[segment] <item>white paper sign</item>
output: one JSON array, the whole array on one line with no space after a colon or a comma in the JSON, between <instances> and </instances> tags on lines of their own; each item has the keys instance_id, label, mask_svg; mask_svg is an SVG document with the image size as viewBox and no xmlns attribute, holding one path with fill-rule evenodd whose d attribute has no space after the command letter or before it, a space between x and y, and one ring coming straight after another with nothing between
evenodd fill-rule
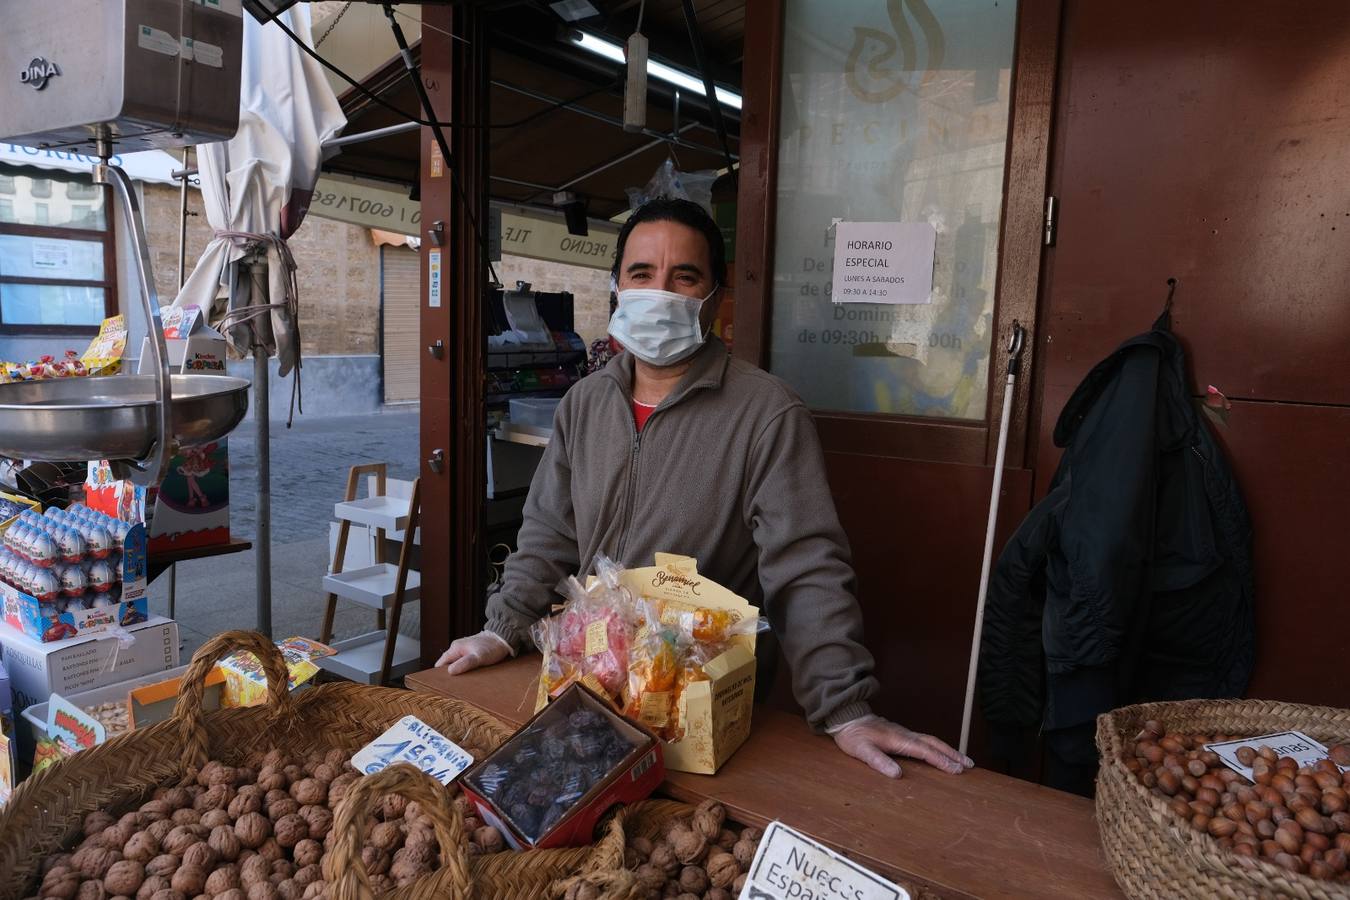
<instances>
[{"instance_id":1,"label":"white paper sign","mask_svg":"<svg viewBox=\"0 0 1350 900\"><path fill-rule=\"evenodd\" d=\"M33 241L32 246L31 256L32 266L39 269L66 270L72 266L72 255L70 246L66 244L38 241Z\"/></svg>"},{"instance_id":2,"label":"white paper sign","mask_svg":"<svg viewBox=\"0 0 1350 900\"><path fill-rule=\"evenodd\" d=\"M1298 731L1290 731L1246 738L1219 743L1204 744L1204 748L1218 754L1224 764L1251 781L1253 773L1251 767L1243 765L1236 757L1236 751L1244 745L1255 750L1267 745L1280 757L1289 756L1296 760L1299 767L1312 766L1320 760L1328 757L1328 751L1326 747ZM1344 767L1337 767L1344 771L1350 770Z\"/></svg>"},{"instance_id":3,"label":"white paper sign","mask_svg":"<svg viewBox=\"0 0 1350 900\"><path fill-rule=\"evenodd\" d=\"M411 763L443 784L449 784L473 763L473 756L414 716L407 715L351 758L352 765L362 774L372 774L398 762Z\"/></svg>"},{"instance_id":4,"label":"white paper sign","mask_svg":"<svg viewBox=\"0 0 1350 900\"><path fill-rule=\"evenodd\" d=\"M738 900L911 900L905 889L886 880L780 822L772 822L764 833Z\"/></svg>"},{"instance_id":5,"label":"white paper sign","mask_svg":"<svg viewBox=\"0 0 1350 900\"><path fill-rule=\"evenodd\" d=\"M836 225L831 299L836 303L921 304L931 303L936 231L930 223L872 222L841 222Z\"/></svg>"},{"instance_id":6,"label":"white paper sign","mask_svg":"<svg viewBox=\"0 0 1350 900\"><path fill-rule=\"evenodd\" d=\"M432 308L441 308L441 251L434 249L428 252L428 305Z\"/></svg>"}]
</instances>

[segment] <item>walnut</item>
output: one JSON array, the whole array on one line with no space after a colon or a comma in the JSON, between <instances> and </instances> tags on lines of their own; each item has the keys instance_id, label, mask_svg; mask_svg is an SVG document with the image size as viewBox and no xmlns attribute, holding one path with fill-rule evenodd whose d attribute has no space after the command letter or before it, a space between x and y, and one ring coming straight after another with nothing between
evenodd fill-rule
<instances>
[{"instance_id":1,"label":"walnut","mask_svg":"<svg viewBox=\"0 0 1350 900\"><path fill-rule=\"evenodd\" d=\"M162 842L167 836L177 825L170 820L162 820L151 824L144 830L158 842Z\"/></svg>"},{"instance_id":2,"label":"walnut","mask_svg":"<svg viewBox=\"0 0 1350 900\"><path fill-rule=\"evenodd\" d=\"M103 847L90 847L76 853L73 858L78 872L88 879L102 879L113 865L123 858L120 850L114 850Z\"/></svg>"},{"instance_id":3,"label":"walnut","mask_svg":"<svg viewBox=\"0 0 1350 900\"><path fill-rule=\"evenodd\" d=\"M109 826L100 831L96 839L97 845L120 852L121 847L139 830L139 826L120 822Z\"/></svg>"},{"instance_id":4,"label":"walnut","mask_svg":"<svg viewBox=\"0 0 1350 900\"><path fill-rule=\"evenodd\" d=\"M407 798L398 794L386 794L382 800L380 809L386 821L402 817L409 802Z\"/></svg>"},{"instance_id":5,"label":"walnut","mask_svg":"<svg viewBox=\"0 0 1350 900\"><path fill-rule=\"evenodd\" d=\"M492 826L483 826L473 831L473 841L481 846L484 853L492 853L501 852L505 846L504 838L498 829Z\"/></svg>"},{"instance_id":6,"label":"walnut","mask_svg":"<svg viewBox=\"0 0 1350 900\"><path fill-rule=\"evenodd\" d=\"M333 814L331 810L321 806L307 806L301 808L299 813L309 824L309 836L317 840L322 840L330 833L333 822Z\"/></svg>"},{"instance_id":7,"label":"walnut","mask_svg":"<svg viewBox=\"0 0 1350 900\"><path fill-rule=\"evenodd\" d=\"M376 825L367 838L367 844L383 851L392 852L398 849L403 839L403 832L396 822L383 822Z\"/></svg>"},{"instance_id":8,"label":"walnut","mask_svg":"<svg viewBox=\"0 0 1350 900\"><path fill-rule=\"evenodd\" d=\"M117 820L108 813L100 810L92 812L86 815L83 821L83 830L86 835L91 837L97 834L105 828L113 824Z\"/></svg>"},{"instance_id":9,"label":"walnut","mask_svg":"<svg viewBox=\"0 0 1350 900\"><path fill-rule=\"evenodd\" d=\"M131 896L136 894L145 880L145 868L140 862L130 859L125 859L111 865L103 879L103 886L111 895L120 895Z\"/></svg>"},{"instance_id":10,"label":"walnut","mask_svg":"<svg viewBox=\"0 0 1350 900\"><path fill-rule=\"evenodd\" d=\"M213 809L227 809L234 796L234 789L226 784L215 784L195 799L193 805L193 809L199 812L203 812Z\"/></svg>"},{"instance_id":11,"label":"walnut","mask_svg":"<svg viewBox=\"0 0 1350 900\"><path fill-rule=\"evenodd\" d=\"M361 854L363 866L369 875L382 874L387 873L391 866L391 857L388 852L372 846L365 846Z\"/></svg>"},{"instance_id":12,"label":"walnut","mask_svg":"<svg viewBox=\"0 0 1350 900\"><path fill-rule=\"evenodd\" d=\"M193 897L202 892L206 879L206 874L202 869L183 865L171 876L171 889L180 892L186 896Z\"/></svg>"},{"instance_id":13,"label":"walnut","mask_svg":"<svg viewBox=\"0 0 1350 900\"><path fill-rule=\"evenodd\" d=\"M629 839L628 846L636 852L641 862L645 863L649 859L654 846L651 840L641 836L637 836Z\"/></svg>"},{"instance_id":14,"label":"walnut","mask_svg":"<svg viewBox=\"0 0 1350 900\"><path fill-rule=\"evenodd\" d=\"M720 888L729 888L741 871L739 864L733 855L723 852L713 852L709 857L706 863L706 871L713 885Z\"/></svg>"},{"instance_id":15,"label":"walnut","mask_svg":"<svg viewBox=\"0 0 1350 900\"><path fill-rule=\"evenodd\" d=\"M236 768L236 776L235 785L250 785L256 781L257 773L254 767L245 766Z\"/></svg>"},{"instance_id":16,"label":"walnut","mask_svg":"<svg viewBox=\"0 0 1350 900\"><path fill-rule=\"evenodd\" d=\"M71 862L72 854L68 853L61 853L52 855L45 858L42 863L40 869L43 876L47 875L51 870L59 866L64 866L68 869L71 869Z\"/></svg>"},{"instance_id":17,"label":"walnut","mask_svg":"<svg viewBox=\"0 0 1350 900\"><path fill-rule=\"evenodd\" d=\"M218 765L211 773L206 782L207 786L233 786L238 779L238 772L234 767L222 765Z\"/></svg>"},{"instance_id":18,"label":"walnut","mask_svg":"<svg viewBox=\"0 0 1350 900\"><path fill-rule=\"evenodd\" d=\"M303 890L301 886L297 885L295 881L291 879L286 879L276 886L278 895L284 900L300 900Z\"/></svg>"},{"instance_id":19,"label":"walnut","mask_svg":"<svg viewBox=\"0 0 1350 900\"><path fill-rule=\"evenodd\" d=\"M247 813L235 822L234 831L242 846L252 849L257 849L269 838L272 832L272 824L267 818L258 813Z\"/></svg>"},{"instance_id":20,"label":"walnut","mask_svg":"<svg viewBox=\"0 0 1350 900\"><path fill-rule=\"evenodd\" d=\"M204 892L209 895L218 895L224 892L241 886L239 871L237 866L231 864L219 867L208 876L204 888Z\"/></svg>"},{"instance_id":21,"label":"walnut","mask_svg":"<svg viewBox=\"0 0 1350 900\"><path fill-rule=\"evenodd\" d=\"M302 889L314 882L321 880L322 876L321 871L319 866L315 864L308 864L298 868L293 877L293 879Z\"/></svg>"},{"instance_id":22,"label":"walnut","mask_svg":"<svg viewBox=\"0 0 1350 900\"><path fill-rule=\"evenodd\" d=\"M187 790L181 787L174 787L165 789L163 795L159 798L169 804L172 809L176 810L191 806L193 799Z\"/></svg>"},{"instance_id":23,"label":"walnut","mask_svg":"<svg viewBox=\"0 0 1350 900\"><path fill-rule=\"evenodd\" d=\"M233 819L237 819L248 812L260 812L263 808L263 793L255 790L246 792L242 791L238 792L228 805L228 815Z\"/></svg>"},{"instance_id":24,"label":"walnut","mask_svg":"<svg viewBox=\"0 0 1350 900\"><path fill-rule=\"evenodd\" d=\"M140 812L148 817L151 822L171 816L175 808L163 800L151 800L141 805Z\"/></svg>"},{"instance_id":25,"label":"walnut","mask_svg":"<svg viewBox=\"0 0 1350 900\"><path fill-rule=\"evenodd\" d=\"M700 862L706 854L707 848L707 838L702 834L686 827L682 827L671 831L670 842L677 858L686 865L694 865Z\"/></svg>"},{"instance_id":26,"label":"walnut","mask_svg":"<svg viewBox=\"0 0 1350 900\"><path fill-rule=\"evenodd\" d=\"M719 837L725 817L725 809L717 802L710 799L702 802L695 811L692 822L694 830L702 834L705 838L714 841Z\"/></svg>"},{"instance_id":27,"label":"walnut","mask_svg":"<svg viewBox=\"0 0 1350 900\"><path fill-rule=\"evenodd\" d=\"M39 898L52 898L52 900L73 900L81 883L81 878L79 874L67 871L54 876L50 874L45 878L39 891Z\"/></svg>"},{"instance_id":28,"label":"walnut","mask_svg":"<svg viewBox=\"0 0 1350 900\"><path fill-rule=\"evenodd\" d=\"M733 896L728 889L714 887L704 894L704 900L733 900Z\"/></svg>"},{"instance_id":29,"label":"walnut","mask_svg":"<svg viewBox=\"0 0 1350 900\"><path fill-rule=\"evenodd\" d=\"M175 825L182 825L199 824L202 816L201 813L189 807L180 809L174 811L170 820Z\"/></svg>"},{"instance_id":30,"label":"walnut","mask_svg":"<svg viewBox=\"0 0 1350 900\"><path fill-rule=\"evenodd\" d=\"M261 790L268 792L275 790L285 790L288 784L286 777L281 770L270 767L263 767L258 774L256 784Z\"/></svg>"},{"instance_id":31,"label":"walnut","mask_svg":"<svg viewBox=\"0 0 1350 900\"><path fill-rule=\"evenodd\" d=\"M757 843L763 835L762 829L754 827L747 827L741 831L741 839Z\"/></svg>"},{"instance_id":32,"label":"walnut","mask_svg":"<svg viewBox=\"0 0 1350 900\"><path fill-rule=\"evenodd\" d=\"M302 894L302 900L317 900L317 898L326 897L327 885L324 881L320 880L311 883L306 886L304 894Z\"/></svg>"},{"instance_id":33,"label":"walnut","mask_svg":"<svg viewBox=\"0 0 1350 900\"><path fill-rule=\"evenodd\" d=\"M159 854L145 864L145 875L162 875L169 878L182 862L179 857L171 854Z\"/></svg>"},{"instance_id":34,"label":"walnut","mask_svg":"<svg viewBox=\"0 0 1350 900\"><path fill-rule=\"evenodd\" d=\"M284 858L285 854L284 850L277 841L275 837L269 837L257 850L258 854L270 862Z\"/></svg>"},{"instance_id":35,"label":"walnut","mask_svg":"<svg viewBox=\"0 0 1350 900\"><path fill-rule=\"evenodd\" d=\"M285 816L276 821L274 828L276 842L283 848L289 848L293 847L302 840L309 838L309 823L297 813Z\"/></svg>"},{"instance_id":36,"label":"walnut","mask_svg":"<svg viewBox=\"0 0 1350 900\"><path fill-rule=\"evenodd\" d=\"M231 825L220 825L213 829L208 839L208 844L216 853L219 859L229 862L235 861L239 856L242 846L240 839Z\"/></svg>"},{"instance_id":37,"label":"walnut","mask_svg":"<svg viewBox=\"0 0 1350 900\"><path fill-rule=\"evenodd\" d=\"M282 858L272 862L271 867L271 872L272 876L281 875L285 880L293 877L296 867L289 860Z\"/></svg>"},{"instance_id":38,"label":"walnut","mask_svg":"<svg viewBox=\"0 0 1350 900\"><path fill-rule=\"evenodd\" d=\"M304 839L297 843L292 850L292 856L297 866L304 867L318 863L322 853L322 847L318 842L312 839Z\"/></svg>"},{"instance_id":39,"label":"walnut","mask_svg":"<svg viewBox=\"0 0 1350 900\"><path fill-rule=\"evenodd\" d=\"M274 822L286 816L294 814L298 812L300 808L300 804L294 799L288 796L282 799L276 800L268 804L266 809L267 817Z\"/></svg>"},{"instance_id":40,"label":"walnut","mask_svg":"<svg viewBox=\"0 0 1350 900\"><path fill-rule=\"evenodd\" d=\"M282 771L287 780L288 785L293 785L306 777L304 771L300 766L292 764L285 766Z\"/></svg>"},{"instance_id":41,"label":"walnut","mask_svg":"<svg viewBox=\"0 0 1350 900\"><path fill-rule=\"evenodd\" d=\"M483 821L479 818L475 816L469 816L464 818L463 826L466 832L471 832L483 826Z\"/></svg>"},{"instance_id":42,"label":"walnut","mask_svg":"<svg viewBox=\"0 0 1350 900\"><path fill-rule=\"evenodd\" d=\"M220 860L220 853L204 841L189 846L182 855L182 866L197 868L209 873Z\"/></svg>"},{"instance_id":43,"label":"walnut","mask_svg":"<svg viewBox=\"0 0 1350 900\"><path fill-rule=\"evenodd\" d=\"M396 882L387 875L380 875L371 877L372 887L377 896L383 896L396 890L397 886Z\"/></svg>"},{"instance_id":44,"label":"walnut","mask_svg":"<svg viewBox=\"0 0 1350 900\"><path fill-rule=\"evenodd\" d=\"M234 888L215 895L214 900L247 900L247 896L245 892L238 888Z\"/></svg>"},{"instance_id":45,"label":"walnut","mask_svg":"<svg viewBox=\"0 0 1350 900\"><path fill-rule=\"evenodd\" d=\"M672 847L664 842L654 847L649 858L650 864L664 872L669 877L674 877L680 870L680 862L676 856Z\"/></svg>"},{"instance_id":46,"label":"walnut","mask_svg":"<svg viewBox=\"0 0 1350 900\"><path fill-rule=\"evenodd\" d=\"M635 873L639 886L649 893L657 892L662 890L667 879L667 875L662 869L650 864L643 864L636 869Z\"/></svg>"},{"instance_id":47,"label":"walnut","mask_svg":"<svg viewBox=\"0 0 1350 900\"><path fill-rule=\"evenodd\" d=\"M431 871L433 859L433 854L429 848L406 847L396 852L389 870L389 874L400 887Z\"/></svg>"},{"instance_id":48,"label":"walnut","mask_svg":"<svg viewBox=\"0 0 1350 900\"><path fill-rule=\"evenodd\" d=\"M327 784L315 778L304 778L293 783L290 788L290 795L302 805L320 804L326 801L327 795Z\"/></svg>"},{"instance_id":49,"label":"walnut","mask_svg":"<svg viewBox=\"0 0 1350 900\"><path fill-rule=\"evenodd\" d=\"M260 856L253 856L243 863L240 869L240 876L241 886L246 890L256 883L266 881L271 873L271 862Z\"/></svg>"},{"instance_id":50,"label":"walnut","mask_svg":"<svg viewBox=\"0 0 1350 900\"><path fill-rule=\"evenodd\" d=\"M589 881L582 879L572 882L567 888L564 895L564 900L598 900L600 893L597 887Z\"/></svg>"},{"instance_id":51,"label":"walnut","mask_svg":"<svg viewBox=\"0 0 1350 900\"><path fill-rule=\"evenodd\" d=\"M169 889L170 882L168 876L154 875L150 875L145 878L136 894L137 900L148 900L160 891Z\"/></svg>"},{"instance_id":52,"label":"walnut","mask_svg":"<svg viewBox=\"0 0 1350 900\"><path fill-rule=\"evenodd\" d=\"M351 785L357 780L358 776L351 774L344 774L339 776L329 785L327 797L327 805L335 810Z\"/></svg>"},{"instance_id":53,"label":"walnut","mask_svg":"<svg viewBox=\"0 0 1350 900\"><path fill-rule=\"evenodd\" d=\"M624 860L623 867L627 869L636 869L642 862L636 850L630 846L624 850Z\"/></svg>"},{"instance_id":54,"label":"walnut","mask_svg":"<svg viewBox=\"0 0 1350 900\"><path fill-rule=\"evenodd\" d=\"M119 825L129 825L133 830L141 828L148 824L150 820L148 816L138 811L131 811L124 814L118 821Z\"/></svg>"},{"instance_id":55,"label":"walnut","mask_svg":"<svg viewBox=\"0 0 1350 900\"><path fill-rule=\"evenodd\" d=\"M742 839L735 844L732 850L733 857L736 862L743 870L747 870L751 864L757 851L756 843Z\"/></svg>"},{"instance_id":56,"label":"walnut","mask_svg":"<svg viewBox=\"0 0 1350 900\"><path fill-rule=\"evenodd\" d=\"M254 883L248 890L247 895L248 900L279 900L279 895L275 886L267 881Z\"/></svg>"},{"instance_id":57,"label":"walnut","mask_svg":"<svg viewBox=\"0 0 1350 900\"><path fill-rule=\"evenodd\" d=\"M315 766L312 773L314 778L326 785L330 784L339 775L339 770L335 767L324 762Z\"/></svg>"},{"instance_id":58,"label":"walnut","mask_svg":"<svg viewBox=\"0 0 1350 900\"><path fill-rule=\"evenodd\" d=\"M282 800L291 799L288 790L284 789L273 789L267 791L264 797L264 803L270 806L271 804Z\"/></svg>"},{"instance_id":59,"label":"walnut","mask_svg":"<svg viewBox=\"0 0 1350 900\"><path fill-rule=\"evenodd\" d=\"M164 851L181 857L187 848L198 842L201 838L191 830L195 826L177 826L162 840L162 847Z\"/></svg>"},{"instance_id":60,"label":"walnut","mask_svg":"<svg viewBox=\"0 0 1350 900\"><path fill-rule=\"evenodd\" d=\"M262 760L262 765L272 767L279 770L291 764L291 759L287 754L278 749L269 750Z\"/></svg>"},{"instance_id":61,"label":"walnut","mask_svg":"<svg viewBox=\"0 0 1350 900\"><path fill-rule=\"evenodd\" d=\"M328 750L324 757L324 762L338 770L340 774L343 769L348 763L352 754L344 750L335 748Z\"/></svg>"},{"instance_id":62,"label":"walnut","mask_svg":"<svg viewBox=\"0 0 1350 900\"><path fill-rule=\"evenodd\" d=\"M143 863L147 863L159 854L159 842L147 832L143 831L134 835L123 847L122 854L124 858Z\"/></svg>"},{"instance_id":63,"label":"walnut","mask_svg":"<svg viewBox=\"0 0 1350 900\"><path fill-rule=\"evenodd\" d=\"M107 894L102 881L85 881L78 889L75 900L106 900Z\"/></svg>"},{"instance_id":64,"label":"walnut","mask_svg":"<svg viewBox=\"0 0 1350 900\"><path fill-rule=\"evenodd\" d=\"M199 824L212 830L223 825L232 828L234 818L225 810L221 810L217 809L208 811L202 815Z\"/></svg>"},{"instance_id":65,"label":"walnut","mask_svg":"<svg viewBox=\"0 0 1350 900\"><path fill-rule=\"evenodd\" d=\"M716 840L716 845L725 852L731 852L735 844L739 839L738 834L734 831L724 827L720 832Z\"/></svg>"},{"instance_id":66,"label":"walnut","mask_svg":"<svg viewBox=\"0 0 1350 900\"><path fill-rule=\"evenodd\" d=\"M700 895L709 887L709 877L707 872L702 868L695 866L685 866L680 873L679 882L683 891Z\"/></svg>"},{"instance_id":67,"label":"walnut","mask_svg":"<svg viewBox=\"0 0 1350 900\"><path fill-rule=\"evenodd\" d=\"M732 888L732 893L738 896L742 893L747 878L747 874L743 873L734 881Z\"/></svg>"},{"instance_id":68,"label":"walnut","mask_svg":"<svg viewBox=\"0 0 1350 900\"><path fill-rule=\"evenodd\" d=\"M190 900L182 892L170 889L165 889L156 892L149 900Z\"/></svg>"}]
</instances>

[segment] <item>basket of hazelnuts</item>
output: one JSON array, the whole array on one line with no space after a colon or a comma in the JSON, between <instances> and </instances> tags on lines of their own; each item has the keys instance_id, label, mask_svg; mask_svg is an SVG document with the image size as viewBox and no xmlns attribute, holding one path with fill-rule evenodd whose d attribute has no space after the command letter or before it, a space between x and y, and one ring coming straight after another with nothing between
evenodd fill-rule
<instances>
[{"instance_id":1,"label":"basket of hazelnuts","mask_svg":"<svg viewBox=\"0 0 1350 900\"><path fill-rule=\"evenodd\" d=\"M1101 759L1096 792L1096 813L1103 849L1117 882L1130 897L1259 898L1278 897L1350 900L1350 710L1256 700L1192 700L1141 704L1118 709L1098 717L1096 740ZM1259 736L1296 731L1327 748L1326 756L1290 755L1288 747Z\"/></svg>"},{"instance_id":2,"label":"basket of hazelnuts","mask_svg":"<svg viewBox=\"0 0 1350 900\"><path fill-rule=\"evenodd\" d=\"M228 632L209 641L193 656L172 718L122 735L58 762L20 784L0 816L0 900L34 897L58 900L343 900L389 895L405 900L440 898L543 898L559 880L581 871L622 866L625 848L622 816L610 817L592 846L518 852L506 848L501 833L475 816L468 800L453 783L447 788L406 763L367 776L351 766L351 756L405 716L412 714L478 758L510 737L505 725L465 703L408 691L335 682L290 695L284 659L268 638L254 632ZM265 705L208 711L203 708L205 680L218 660L241 649L257 656L268 678L269 696Z\"/></svg>"}]
</instances>

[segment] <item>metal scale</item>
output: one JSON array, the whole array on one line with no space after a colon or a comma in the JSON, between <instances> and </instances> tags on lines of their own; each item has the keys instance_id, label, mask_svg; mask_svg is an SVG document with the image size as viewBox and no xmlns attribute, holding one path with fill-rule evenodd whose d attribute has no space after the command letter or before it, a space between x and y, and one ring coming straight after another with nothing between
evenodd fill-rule
<instances>
[{"instance_id":1,"label":"metal scale","mask_svg":"<svg viewBox=\"0 0 1350 900\"><path fill-rule=\"evenodd\" d=\"M134 261L153 363L153 374L57 379L0 385L0 455L37 462L108 458L120 474L143 486L158 483L175 446L211 442L233 431L247 412L249 382L224 375L171 375L141 208L129 177L112 161L117 153L187 146L232 138L238 126L243 21L240 0L44 0L40 3L6 3L0 47L0 130L14 144L95 154L101 161L93 167L93 182L110 186L135 249Z\"/></svg>"}]
</instances>

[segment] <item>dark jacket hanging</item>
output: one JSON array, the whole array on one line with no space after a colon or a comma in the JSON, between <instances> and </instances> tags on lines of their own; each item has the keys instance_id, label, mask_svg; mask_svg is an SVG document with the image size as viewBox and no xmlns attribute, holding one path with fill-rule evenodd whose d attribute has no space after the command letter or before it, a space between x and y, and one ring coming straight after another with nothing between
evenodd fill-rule
<instances>
[{"instance_id":1,"label":"dark jacket hanging","mask_svg":"<svg viewBox=\"0 0 1350 900\"><path fill-rule=\"evenodd\" d=\"M1149 332L1128 340L1090 372L1064 407L1054 432L1055 445L1066 448L1048 494L1029 514L998 559L988 594L980 669L982 708L996 735L1041 728L1052 751L1086 766L1095 760L1091 728L1097 714L1137 701L1242 695L1255 662L1251 523L1231 470L1193 404L1187 388L1184 353L1164 314ZM1072 735L1070 748L1053 744L1054 735Z\"/></svg>"}]
</instances>

